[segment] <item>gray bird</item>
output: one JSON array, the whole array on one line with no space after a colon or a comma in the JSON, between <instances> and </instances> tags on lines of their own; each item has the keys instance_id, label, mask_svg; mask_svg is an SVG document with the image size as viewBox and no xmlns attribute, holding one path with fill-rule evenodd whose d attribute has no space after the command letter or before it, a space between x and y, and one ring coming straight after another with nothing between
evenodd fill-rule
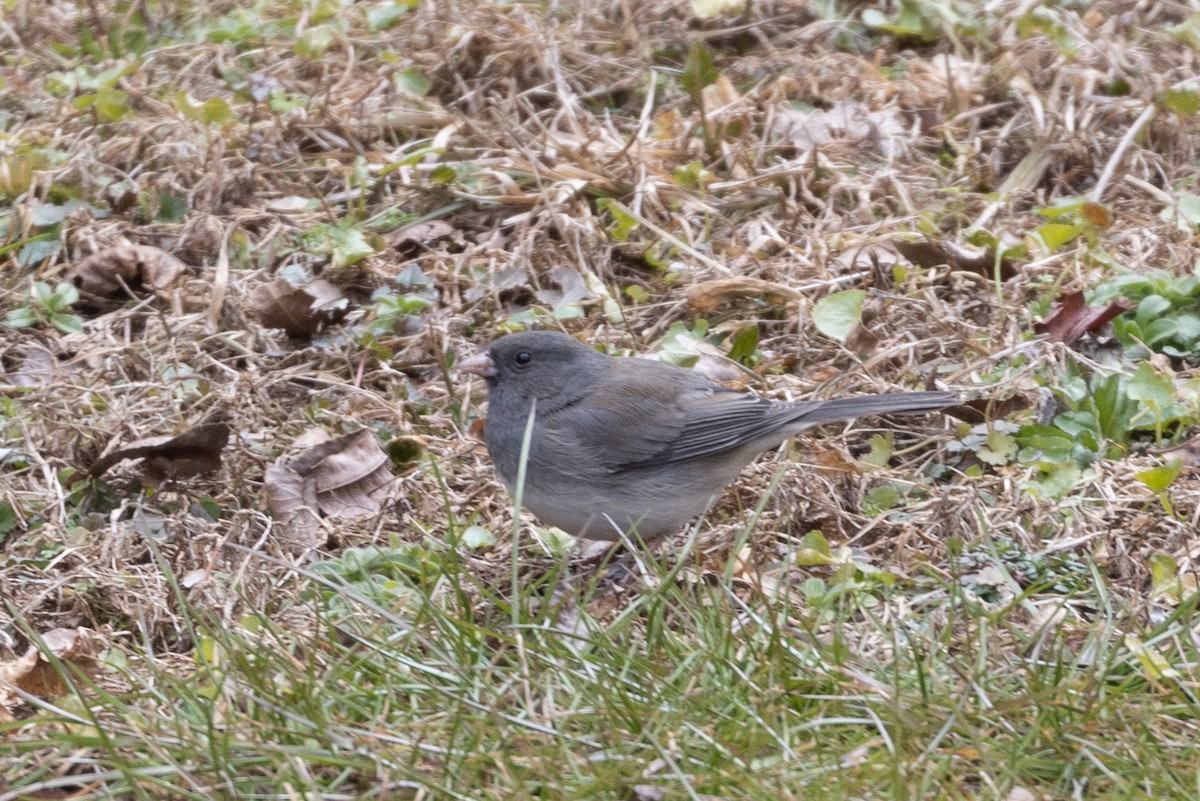
<instances>
[{"instance_id":1,"label":"gray bird","mask_svg":"<svg viewBox=\"0 0 1200 801\"><path fill-rule=\"evenodd\" d=\"M588 539L617 540L621 531L650 540L673 531L703 512L753 458L807 427L867 415L938 410L960 402L953 392L912 392L792 402L773 401L716 385L696 372L656 361L608 356L558 332L524 332L501 337L486 350L460 363L459 369L485 378L488 389L488 412L483 435L495 467L511 494L516 492L525 432L531 409L536 405L521 501L541 522Z\"/></svg>"}]
</instances>

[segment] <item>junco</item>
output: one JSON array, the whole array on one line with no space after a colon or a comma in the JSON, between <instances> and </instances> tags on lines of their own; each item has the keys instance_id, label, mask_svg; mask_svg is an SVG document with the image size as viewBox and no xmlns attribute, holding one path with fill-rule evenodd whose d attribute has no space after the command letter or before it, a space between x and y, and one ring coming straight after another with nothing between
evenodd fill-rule
<instances>
[{"instance_id":1,"label":"junco","mask_svg":"<svg viewBox=\"0 0 1200 801\"><path fill-rule=\"evenodd\" d=\"M495 467L510 492L516 493L527 420L534 409L521 502L542 522L589 539L617 540L621 531L649 540L673 531L703 511L757 454L814 425L866 415L937 410L959 402L952 392L913 392L781 403L716 385L694 371L656 361L607 356L567 335L554 332L524 332L501 337L486 350L458 364L460 369L483 377L488 385L488 412L483 435Z\"/></svg>"}]
</instances>

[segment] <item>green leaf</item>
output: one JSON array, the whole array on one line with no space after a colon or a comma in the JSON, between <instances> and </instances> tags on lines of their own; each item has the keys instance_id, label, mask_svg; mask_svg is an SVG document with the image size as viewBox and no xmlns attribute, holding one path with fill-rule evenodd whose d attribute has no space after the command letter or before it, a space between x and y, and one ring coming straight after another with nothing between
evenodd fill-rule
<instances>
[{"instance_id":1,"label":"green leaf","mask_svg":"<svg viewBox=\"0 0 1200 801\"><path fill-rule=\"evenodd\" d=\"M828 541L820 530L813 530L804 535L801 541L800 549L796 557L796 563L801 566L816 566L833 564L834 561Z\"/></svg>"},{"instance_id":2,"label":"green leaf","mask_svg":"<svg viewBox=\"0 0 1200 801\"><path fill-rule=\"evenodd\" d=\"M54 291L47 282L40 281L36 281L33 287L33 297L38 304L44 307L48 306L53 295Z\"/></svg>"},{"instance_id":3,"label":"green leaf","mask_svg":"<svg viewBox=\"0 0 1200 801\"><path fill-rule=\"evenodd\" d=\"M1175 205L1164 208L1160 213L1160 218L1168 222L1174 222L1180 230L1189 233L1196 229L1200 228L1200 196L1189 193L1180 193Z\"/></svg>"},{"instance_id":4,"label":"green leaf","mask_svg":"<svg viewBox=\"0 0 1200 801\"><path fill-rule=\"evenodd\" d=\"M180 222L186 217L188 210L186 198L169 190L165 190L158 195L158 210L154 220L163 223L173 223Z\"/></svg>"},{"instance_id":5,"label":"green leaf","mask_svg":"<svg viewBox=\"0 0 1200 801\"><path fill-rule=\"evenodd\" d=\"M334 267L342 267L352 265L375 253L374 249L368 242L363 232L355 227L339 231L340 235L336 237L335 244L332 251L332 263Z\"/></svg>"},{"instance_id":6,"label":"green leaf","mask_svg":"<svg viewBox=\"0 0 1200 801\"><path fill-rule=\"evenodd\" d=\"M755 356L759 339L759 328L753 325L742 329L737 334L728 355L730 359L745 364Z\"/></svg>"},{"instance_id":7,"label":"green leaf","mask_svg":"<svg viewBox=\"0 0 1200 801\"><path fill-rule=\"evenodd\" d=\"M1173 112L1182 117L1192 117L1200 110L1200 94L1194 90L1184 89L1168 89L1159 93L1156 99L1156 104L1160 107Z\"/></svg>"},{"instance_id":8,"label":"green leaf","mask_svg":"<svg viewBox=\"0 0 1200 801\"><path fill-rule=\"evenodd\" d=\"M200 109L200 121L206 124L223 124L235 120L232 108L224 98L211 98L203 103Z\"/></svg>"},{"instance_id":9,"label":"green leaf","mask_svg":"<svg viewBox=\"0 0 1200 801\"><path fill-rule=\"evenodd\" d=\"M821 333L840 342L844 343L860 320L863 303L867 293L863 290L845 290L825 297L815 305L812 314L813 323Z\"/></svg>"},{"instance_id":10,"label":"green leaf","mask_svg":"<svg viewBox=\"0 0 1200 801\"><path fill-rule=\"evenodd\" d=\"M1047 499L1052 499L1060 497L1072 489L1082 478L1082 468L1074 462L1068 462L1054 467L1044 472L1040 478L1033 481L1025 488L1036 497Z\"/></svg>"},{"instance_id":11,"label":"green leaf","mask_svg":"<svg viewBox=\"0 0 1200 801\"><path fill-rule=\"evenodd\" d=\"M1053 253L1060 247L1077 237L1084 229L1084 225L1051 222L1041 226L1035 231L1047 253Z\"/></svg>"},{"instance_id":12,"label":"green leaf","mask_svg":"<svg viewBox=\"0 0 1200 801\"><path fill-rule=\"evenodd\" d=\"M1031 424L1021 428L1015 436L1022 449L1018 456L1020 461L1027 464L1037 461L1057 463L1072 458L1075 447L1075 440L1066 432L1060 428L1039 424Z\"/></svg>"},{"instance_id":13,"label":"green leaf","mask_svg":"<svg viewBox=\"0 0 1200 801\"><path fill-rule=\"evenodd\" d=\"M9 502L0 502L0 534L6 534L14 530L17 524L17 516L14 508Z\"/></svg>"},{"instance_id":14,"label":"green leaf","mask_svg":"<svg viewBox=\"0 0 1200 801\"><path fill-rule=\"evenodd\" d=\"M864 498L862 506L862 513L873 517L881 514L897 506L904 497L897 487L891 484L886 484L872 488Z\"/></svg>"},{"instance_id":15,"label":"green leaf","mask_svg":"<svg viewBox=\"0 0 1200 801\"><path fill-rule=\"evenodd\" d=\"M626 211L622 205L610 198L602 198L597 201L597 209L612 215L613 223L609 228L610 233L616 241L623 242L627 240L630 232L638 225L638 220Z\"/></svg>"},{"instance_id":16,"label":"green leaf","mask_svg":"<svg viewBox=\"0 0 1200 801\"><path fill-rule=\"evenodd\" d=\"M31 306L25 305L9 311L5 318L5 324L12 328L27 328L36 325L38 321L38 317L35 310Z\"/></svg>"},{"instance_id":17,"label":"green leaf","mask_svg":"<svg viewBox=\"0 0 1200 801\"><path fill-rule=\"evenodd\" d=\"M681 78L681 85L689 94L695 102L699 103L701 92L703 88L716 82L719 73L714 65L710 51L702 42L698 41L692 45L685 61Z\"/></svg>"},{"instance_id":18,"label":"green leaf","mask_svg":"<svg viewBox=\"0 0 1200 801\"><path fill-rule=\"evenodd\" d=\"M397 23L399 19L416 6L416 0L410 2L387 2L369 7L366 12L366 16L369 30L373 32L391 27Z\"/></svg>"},{"instance_id":19,"label":"green leaf","mask_svg":"<svg viewBox=\"0 0 1200 801\"><path fill-rule=\"evenodd\" d=\"M860 459L865 462L885 469L889 464L893 454L894 433L889 430L881 435L874 435L869 439L870 451Z\"/></svg>"},{"instance_id":20,"label":"green leaf","mask_svg":"<svg viewBox=\"0 0 1200 801\"><path fill-rule=\"evenodd\" d=\"M72 314L55 313L50 315L50 322L61 331L68 334L78 333L83 331L83 322L81 318Z\"/></svg>"},{"instance_id":21,"label":"green leaf","mask_svg":"<svg viewBox=\"0 0 1200 801\"><path fill-rule=\"evenodd\" d=\"M1194 14L1181 23L1166 28L1166 32L1196 51L1200 53L1200 14Z\"/></svg>"},{"instance_id":22,"label":"green leaf","mask_svg":"<svg viewBox=\"0 0 1200 801\"><path fill-rule=\"evenodd\" d=\"M495 537L489 530L480 526L474 525L465 529L462 533L460 539L463 545L471 549L476 550L492 546L495 542Z\"/></svg>"},{"instance_id":23,"label":"green leaf","mask_svg":"<svg viewBox=\"0 0 1200 801\"><path fill-rule=\"evenodd\" d=\"M324 55L334 42L336 33L335 29L330 25L314 25L303 32L292 49L298 55L311 58L318 58Z\"/></svg>"},{"instance_id":24,"label":"green leaf","mask_svg":"<svg viewBox=\"0 0 1200 801\"><path fill-rule=\"evenodd\" d=\"M623 293L635 303L645 303L649 298L649 294L645 288L636 284L631 284L623 287Z\"/></svg>"},{"instance_id":25,"label":"green leaf","mask_svg":"<svg viewBox=\"0 0 1200 801\"><path fill-rule=\"evenodd\" d=\"M16 260L17 264L23 267L33 267L56 256L62 250L62 242L58 236L49 234L31 238L23 244L18 253Z\"/></svg>"},{"instance_id":26,"label":"green leaf","mask_svg":"<svg viewBox=\"0 0 1200 801\"><path fill-rule=\"evenodd\" d=\"M1019 449L1017 441L1013 436L994 428L988 432L985 445L977 451L978 458L988 464L995 466L999 466L1009 463L1016 455Z\"/></svg>"},{"instance_id":27,"label":"green leaf","mask_svg":"<svg viewBox=\"0 0 1200 801\"><path fill-rule=\"evenodd\" d=\"M1181 472L1183 464L1181 459L1172 459L1165 464L1135 474L1135 478L1157 493L1163 492L1174 482Z\"/></svg>"},{"instance_id":28,"label":"green leaf","mask_svg":"<svg viewBox=\"0 0 1200 801\"><path fill-rule=\"evenodd\" d=\"M397 86L403 90L417 96L426 96L432 87L432 82L424 73L414 67L410 67L397 73L395 79Z\"/></svg>"},{"instance_id":29,"label":"green leaf","mask_svg":"<svg viewBox=\"0 0 1200 801\"><path fill-rule=\"evenodd\" d=\"M1131 399L1143 402L1159 410L1167 408L1173 401L1175 396L1173 379L1169 376L1159 372L1148 363L1143 361L1127 384L1126 395Z\"/></svg>"}]
</instances>

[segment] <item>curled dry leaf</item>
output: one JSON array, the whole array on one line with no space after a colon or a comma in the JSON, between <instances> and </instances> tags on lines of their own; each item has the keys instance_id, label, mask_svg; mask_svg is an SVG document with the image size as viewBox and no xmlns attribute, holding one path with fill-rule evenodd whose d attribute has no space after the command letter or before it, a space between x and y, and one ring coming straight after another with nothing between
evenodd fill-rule
<instances>
[{"instance_id":1,"label":"curled dry leaf","mask_svg":"<svg viewBox=\"0 0 1200 801\"><path fill-rule=\"evenodd\" d=\"M321 516L345 518L378 513L395 480L387 453L380 447L370 429L364 429L358 432L322 442L299 454L282 457L265 472L263 492L266 505L294 546L300 549L321 545L319 520Z\"/></svg>"},{"instance_id":2,"label":"curled dry leaf","mask_svg":"<svg viewBox=\"0 0 1200 801\"><path fill-rule=\"evenodd\" d=\"M349 311L349 301L337 286L323 279L317 279L301 287L295 286L285 280L277 278L270 283L259 286L251 295L251 308L255 317L265 327L282 329L291 337L309 337L323 330L326 326L340 321Z\"/></svg>"},{"instance_id":3,"label":"curled dry leaf","mask_svg":"<svg viewBox=\"0 0 1200 801\"><path fill-rule=\"evenodd\" d=\"M159 248L142 245L119 245L99 252L75 264L68 273L67 280L83 293L103 298L126 295L127 290L147 289L158 295L163 295L187 268L182 262Z\"/></svg>"},{"instance_id":4,"label":"curled dry leaf","mask_svg":"<svg viewBox=\"0 0 1200 801\"><path fill-rule=\"evenodd\" d=\"M1032 417L1038 422L1047 422L1052 419L1057 409L1052 392L1037 389L1018 391L1005 399L985 397L967 400L943 411L948 415L976 426L989 421L1008 419L1011 415L1023 412L1033 412Z\"/></svg>"},{"instance_id":5,"label":"curled dry leaf","mask_svg":"<svg viewBox=\"0 0 1200 801\"><path fill-rule=\"evenodd\" d=\"M43 386L64 379L71 373L80 369L80 365L71 362L69 356L40 343L32 342L17 347L14 351L17 363L14 369L6 374L0 372L0 383L8 383L14 386L27 387Z\"/></svg>"},{"instance_id":6,"label":"curled dry leaf","mask_svg":"<svg viewBox=\"0 0 1200 801\"><path fill-rule=\"evenodd\" d=\"M14 688L41 699L54 699L68 690L57 668L52 664L49 656L35 645L31 645L23 655L14 661L0 664L0 722L14 720L12 711L23 701ZM53 629L40 635L45 647L56 658L91 674L97 666L97 655L101 647L101 640L93 630L81 627L74 629Z\"/></svg>"},{"instance_id":7,"label":"curled dry leaf","mask_svg":"<svg viewBox=\"0 0 1200 801\"><path fill-rule=\"evenodd\" d=\"M1086 307L1083 292L1072 292L1060 297L1057 305L1045 320L1034 325L1035 333L1046 334L1050 340L1070 345L1074 343L1086 333L1095 332L1120 314L1135 307L1134 303L1124 298L1117 298L1104 307Z\"/></svg>"},{"instance_id":8,"label":"curled dry leaf","mask_svg":"<svg viewBox=\"0 0 1200 801\"><path fill-rule=\"evenodd\" d=\"M562 314L571 306L579 307L584 301L594 300L599 296L589 286L584 276L577 269L560 265L549 270L548 277L559 285L560 289L543 289L535 293L538 300L548 305L557 313Z\"/></svg>"},{"instance_id":9,"label":"curled dry leaf","mask_svg":"<svg viewBox=\"0 0 1200 801\"><path fill-rule=\"evenodd\" d=\"M687 288L686 295L689 305L700 313L710 313L718 308L721 304L737 298L754 298L776 306L801 298L801 293L787 286L747 276L729 276L695 284Z\"/></svg>"},{"instance_id":10,"label":"curled dry leaf","mask_svg":"<svg viewBox=\"0 0 1200 801\"><path fill-rule=\"evenodd\" d=\"M978 274L991 278L996 272L996 254L993 248L972 249L947 241L936 241L931 238L914 241L897 240L892 243L901 256L917 266L930 267L946 265L956 270L961 270ZM1011 260L1002 257L999 266L1001 280L1008 280L1016 275L1017 271Z\"/></svg>"},{"instance_id":11,"label":"curled dry leaf","mask_svg":"<svg viewBox=\"0 0 1200 801\"><path fill-rule=\"evenodd\" d=\"M777 142L787 143L799 151L810 151L833 141L841 141L850 144L868 144L879 153L892 154L903 151L907 147L908 131L898 112L890 108L874 111L864 104L854 101L840 101L827 110L799 110L784 106L776 108L771 128L771 137Z\"/></svg>"},{"instance_id":12,"label":"curled dry leaf","mask_svg":"<svg viewBox=\"0 0 1200 801\"><path fill-rule=\"evenodd\" d=\"M216 471L221 466L221 454L228 442L230 431L223 412L219 411L211 416L203 423L177 436L152 437L140 440L108 453L89 468L88 475L94 477L102 475L117 462L137 458L143 458L143 483L149 487L156 487L168 480L181 480Z\"/></svg>"},{"instance_id":13,"label":"curled dry leaf","mask_svg":"<svg viewBox=\"0 0 1200 801\"><path fill-rule=\"evenodd\" d=\"M1165 448L1151 449L1150 453L1180 460L1189 473L1195 472L1200 466L1200 435L1182 442Z\"/></svg>"},{"instance_id":14,"label":"curled dry leaf","mask_svg":"<svg viewBox=\"0 0 1200 801\"><path fill-rule=\"evenodd\" d=\"M414 224L385 235L384 240L387 246L396 250L399 255L406 258L414 256L420 252L428 249L438 241L452 237L455 233L455 229L445 221L436 220Z\"/></svg>"}]
</instances>

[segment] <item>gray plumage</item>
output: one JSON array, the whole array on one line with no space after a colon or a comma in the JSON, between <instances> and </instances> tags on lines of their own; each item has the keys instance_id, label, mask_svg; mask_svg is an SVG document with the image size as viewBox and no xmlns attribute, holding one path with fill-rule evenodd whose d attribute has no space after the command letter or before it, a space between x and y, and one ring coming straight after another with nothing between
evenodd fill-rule
<instances>
[{"instance_id":1,"label":"gray plumage","mask_svg":"<svg viewBox=\"0 0 1200 801\"><path fill-rule=\"evenodd\" d=\"M553 332L525 332L497 339L488 350L462 363L459 368L485 377L488 387L488 415L483 432L490 456L509 491L515 491L526 424L531 407L536 399L536 414L530 444L522 502L540 520L577 536L610 540L619 538L618 528L648 540L673 531L703 511L755 456L810 426L868 415L938 410L959 402L952 392L912 392L793 402L774 401L719 386L693 371L655 361L609 357L566 335Z\"/></svg>"}]
</instances>

